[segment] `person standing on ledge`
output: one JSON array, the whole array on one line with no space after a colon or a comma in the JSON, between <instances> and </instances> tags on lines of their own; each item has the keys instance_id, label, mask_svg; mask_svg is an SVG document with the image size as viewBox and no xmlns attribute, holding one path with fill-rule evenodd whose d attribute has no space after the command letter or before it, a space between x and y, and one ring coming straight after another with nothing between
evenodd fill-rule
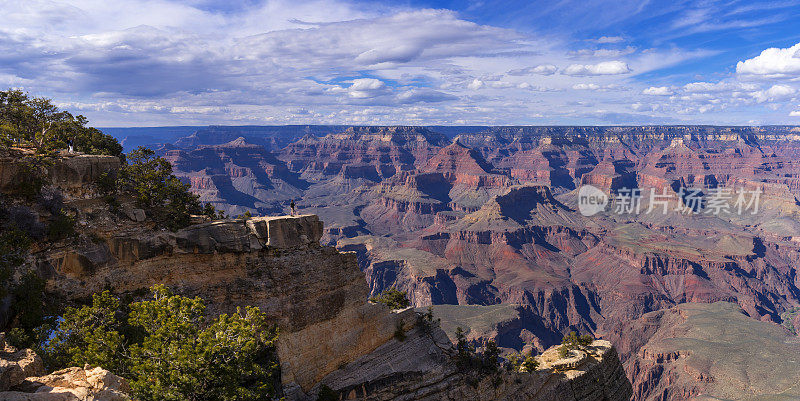
<instances>
[{"instance_id":1,"label":"person standing on ledge","mask_svg":"<svg viewBox=\"0 0 800 401\"><path fill-rule=\"evenodd\" d=\"M295 203L293 199L290 204L291 212L291 216L294 216L295 214Z\"/></svg>"}]
</instances>

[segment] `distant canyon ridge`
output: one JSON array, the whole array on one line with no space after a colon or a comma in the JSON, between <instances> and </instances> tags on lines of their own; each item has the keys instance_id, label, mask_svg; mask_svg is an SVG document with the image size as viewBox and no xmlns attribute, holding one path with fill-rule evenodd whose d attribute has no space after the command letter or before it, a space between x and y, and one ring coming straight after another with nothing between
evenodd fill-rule
<instances>
[{"instance_id":1,"label":"distant canyon ridge","mask_svg":"<svg viewBox=\"0 0 800 401\"><path fill-rule=\"evenodd\" d=\"M287 213L293 200L299 212L317 214L325 224L322 241L345 251L354 251L373 295L392 287L405 291L415 307L433 306L444 327L466 326L470 339L495 339L502 348L546 348L559 342L566 332L575 331L608 339L617 346L637 400L689 399L702 396L736 399L777 394L800 396L800 372L791 362L800 326L800 276L800 127L785 126L747 127L684 126L604 127L358 127L336 126L230 127L197 127L106 129L129 150L141 145L153 148L173 165L174 171L203 200L232 215L247 213L267 215ZM669 196L663 211L647 213L651 199L644 195L639 213L615 213L612 208L588 217L578 211L578 191L583 185L593 185L612 199L629 189ZM758 193L758 210L737 214L733 197L726 200L725 213L708 213L709 195L721 191ZM731 364L732 355L754 355L763 350L782 363L766 364L755 356ZM699 188L705 200L690 208L684 188ZM754 341L742 341L744 327Z\"/></svg>"}]
</instances>

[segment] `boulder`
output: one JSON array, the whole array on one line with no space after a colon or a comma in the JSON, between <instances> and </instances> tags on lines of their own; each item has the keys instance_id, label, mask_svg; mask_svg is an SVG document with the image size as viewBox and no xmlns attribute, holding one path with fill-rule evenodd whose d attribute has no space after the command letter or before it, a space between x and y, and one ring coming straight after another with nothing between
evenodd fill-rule
<instances>
[{"instance_id":1,"label":"boulder","mask_svg":"<svg viewBox=\"0 0 800 401\"><path fill-rule=\"evenodd\" d=\"M316 215L302 215L298 216L258 217L248 219L247 225L255 236L260 239L266 241L266 245L273 247L283 248L302 247L311 244L318 244L323 232L323 224Z\"/></svg>"},{"instance_id":2,"label":"boulder","mask_svg":"<svg viewBox=\"0 0 800 401\"><path fill-rule=\"evenodd\" d=\"M0 392L0 399L8 401L16 400L37 401L54 401L58 400L71 401L128 401L130 389L125 379L115 375L99 367L91 368L87 365L83 368L73 367L57 371L45 376L28 378L16 389L21 391Z\"/></svg>"},{"instance_id":3,"label":"boulder","mask_svg":"<svg viewBox=\"0 0 800 401\"><path fill-rule=\"evenodd\" d=\"M18 350L5 343L5 333L0 333L0 391L4 391L21 383L29 376L40 375L44 373L44 366L42 360L31 349Z\"/></svg>"},{"instance_id":4,"label":"boulder","mask_svg":"<svg viewBox=\"0 0 800 401\"><path fill-rule=\"evenodd\" d=\"M145 220L146 216L145 212L143 209L135 208L126 208L125 207L124 212L129 219L133 221L139 222L143 222Z\"/></svg>"}]
</instances>

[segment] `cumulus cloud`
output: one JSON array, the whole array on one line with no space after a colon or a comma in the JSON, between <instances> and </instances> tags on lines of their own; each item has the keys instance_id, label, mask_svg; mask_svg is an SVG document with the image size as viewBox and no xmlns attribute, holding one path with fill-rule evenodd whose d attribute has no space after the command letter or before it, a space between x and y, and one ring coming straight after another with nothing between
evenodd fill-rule
<instances>
[{"instance_id":1,"label":"cumulus cloud","mask_svg":"<svg viewBox=\"0 0 800 401\"><path fill-rule=\"evenodd\" d=\"M384 81L372 78L359 78L361 79L354 79L348 90L349 95L354 98L367 98L379 95L385 87Z\"/></svg>"},{"instance_id":2,"label":"cumulus cloud","mask_svg":"<svg viewBox=\"0 0 800 401\"><path fill-rule=\"evenodd\" d=\"M785 77L795 77L800 76L800 43L788 48L769 48L761 52L761 54L753 58L738 62L736 68L737 73L745 75L751 75L776 78Z\"/></svg>"},{"instance_id":3,"label":"cumulus cloud","mask_svg":"<svg viewBox=\"0 0 800 401\"><path fill-rule=\"evenodd\" d=\"M789 115L793 117L800 117L800 110L796 111L789 112L791 113Z\"/></svg>"},{"instance_id":4,"label":"cumulus cloud","mask_svg":"<svg viewBox=\"0 0 800 401\"><path fill-rule=\"evenodd\" d=\"M673 90L668 87L664 86L660 87L650 87L646 89L645 89L641 92L646 95L663 96L669 96L674 94Z\"/></svg>"},{"instance_id":5,"label":"cumulus cloud","mask_svg":"<svg viewBox=\"0 0 800 401\"><path fill-rule=\"evenodd\" d=\"M471 82L467 85L467 88L473 90L477 90L484 87L486 85L483 81L476 78Z\"/></svg>"},{"instance_id":6,"label":"cumulus cloud","mask_svg":"<svg viewBox=\"0 0 800 401\"><path fill-rule=\"evenodd\" d=\"M789 99L796 93L795 89L789 86L785 85L772 85L769 89L753 92L752 95L758 103L780 101Z\"/></svg>"},{"instance_id":7,"label":"cumulus cloud","mask_svg":"<svg viewBox=\"0 0 800 401\"><path fill-rule=\"evenodd\" d=\"M514 69L507 72L508 75L517 76L523 76L535 74L544 75L553 75L557 70L557 66L550 64L543 64L535 66L520 69Z\"/></svg>"},{"instance_id":8,"label":"cumulus cloud","mask_svg":"<svg viewBox=\"0 0 800 401\"><path fill-rule=\"evenodd\" d=\"M572 64L565 68L562 73L566 75L579 76L615 75L628 73L632 71L625 62L619 61L609 61L596 64L589 64L585 65L579 64Z\"/></svg>"},{"instance_id":9,"label":"cumulus cloud","mask_svg":"<svg viewBox=\"0 0 800 401\"><path fill-rule=\"evenodd\" d=\"M596 90L600 89L600 85L599 85L592 83L579 83L581 84L576 84L571 88L578 90Z\"/></svg>"}]
</instances>

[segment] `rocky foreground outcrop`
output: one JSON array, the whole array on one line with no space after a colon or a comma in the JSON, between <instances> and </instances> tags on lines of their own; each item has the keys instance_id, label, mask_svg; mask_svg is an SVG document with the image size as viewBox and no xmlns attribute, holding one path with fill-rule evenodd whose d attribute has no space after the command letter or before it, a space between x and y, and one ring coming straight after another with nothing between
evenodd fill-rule
<instances>
[{"instance_id":1,"label":"rocky foreground outcrop","mask_svg":"<svg viewBox=\"0 0 800 401\"><path fill-rule=\"evenodd\" d=\"M335 384L342 399L372 400L476 400L563 401L628 401L631 395L631 387L615 350L608 341L597 340L572 362L558 357L556 346L550 349L537 358L542 366L534 372L501 372L496 375L488 375L471 382L465 379L464 372L460 372L447 355L450 343L439 330L426 335L417 329L409 333L409 338L403 342L393 341L331 375L327 381ZM366 381L368 373L380 372L379 376Z\"/></svg>"},{"instance_id":2,"label":"rocky foreground outcrop","mask_svg":"<svg viewBox=\"0 0 800 401\"><path fill-rule=\"evenodd\" d=\"M130 399L127 395L130 391L127 383L124 379L98 367L92 368L88 365L83 368L73 367L57 371L50 374L45 374L42 360L30 349L17 350L6 343L4 334L0 332L0 400L7 401L126 401Z\"/></svg>"},{"instance_id":3,"label":"rocky foreground outcrop","mask_svg":"<svg viewBox=\"0 0 800 401\"><path fill-rule=\"evenodd\" d=\"M341 253L332 248L319 246L323 225L315 215L304 215L217 221L193 226L174 232L155 232L145 229L96 233L95 240L76 246L44 250L36 255L40 272L47 277L48 290L65 298L79 300L108 288L119 294L142 293L155 284L164 284L187 296L199 296L206 300L212 313L232 312L236 307L257 306L281 329L278 344L283 383L290 387L297 386L306 391L330 372L381 345L394 335L398 316L387 312L386 307L367 303L368 287L356 263L354 254Z\"/></svg>"}]
</instances>

